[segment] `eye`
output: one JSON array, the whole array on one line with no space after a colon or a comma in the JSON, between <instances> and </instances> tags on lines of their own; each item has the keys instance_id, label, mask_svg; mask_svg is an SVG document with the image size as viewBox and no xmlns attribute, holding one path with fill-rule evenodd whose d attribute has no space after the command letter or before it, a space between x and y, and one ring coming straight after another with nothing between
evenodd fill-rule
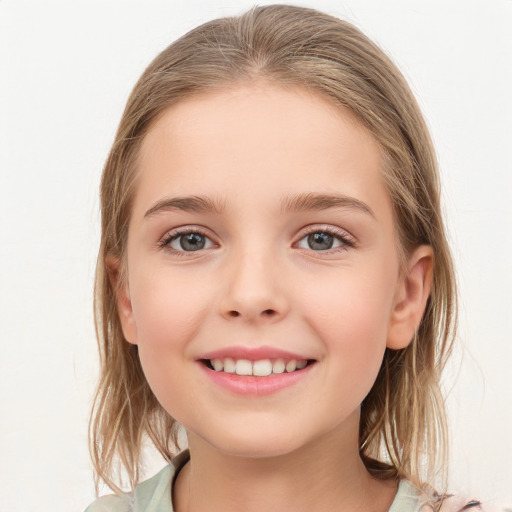
<instances>
[{"instance_id":1,"label":"eye","mask_svg":"<svg viewBox=\"0 0 512 512\"><path fill-rule=\"evenodd\" d=\"M175 252L193 252L209 248L214 246L212 240L202 233L197 231L188 231L184 232L171 232L163 239L160 245L169 249Z\"/></svg>"},{"instance_id":2,"label":"eye","mask_svg":"<svg viewBox=\"0 0 512 512\"><path fill-rule=\"evenodd\" d=\"M297 245L300 248L316 251L328 251L334 249L344 249L354 246L354 241L350 235L344 231L336 229L317 229L311 231L300 239Z\"/></svg>"}]
</instances>

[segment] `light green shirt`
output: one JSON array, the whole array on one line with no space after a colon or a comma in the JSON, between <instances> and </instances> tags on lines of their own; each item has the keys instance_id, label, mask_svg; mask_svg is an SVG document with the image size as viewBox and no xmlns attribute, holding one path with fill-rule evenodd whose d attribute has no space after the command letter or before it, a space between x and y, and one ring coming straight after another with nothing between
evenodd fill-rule
<instances>
[{"instance_id":1,"label":"light green shirt","mask_svg":"<svg viewBox=\"0 0 512 512\"><path fill-rule=\"evenodd\" d=\"M189 460L189 455L186 451L181 453L167 466L154 476L138 485L132 493L116 496L112 495L101 497L90 505L85 512L173 512L173 507L171 499L174 480L179 471ZM419 512L423 503L420 499L420 492L406 480L401 480L397 494L388 512Z\"/></svg>"}]
</instances>

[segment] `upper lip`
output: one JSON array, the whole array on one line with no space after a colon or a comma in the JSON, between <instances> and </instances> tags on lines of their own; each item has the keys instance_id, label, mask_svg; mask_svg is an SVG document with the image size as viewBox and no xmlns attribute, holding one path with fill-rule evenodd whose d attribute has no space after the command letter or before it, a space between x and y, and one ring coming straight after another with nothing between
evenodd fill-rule
<instances>
[{"instance_id":1,"label":"upper lip","mask_svg":"<svg viewBox=\"0 0 512 512\"><path fill-rule=\"evenodd\" d=\"M203 360L221 359L230 358L238 360L239 359L244 359L252 361L267 359L276 359L297 360L312 359L312 358L285 350L270 346L250 347L236 346L232 346L208 352L201 355L198 359Z\"/></svg>"}]
</instances>

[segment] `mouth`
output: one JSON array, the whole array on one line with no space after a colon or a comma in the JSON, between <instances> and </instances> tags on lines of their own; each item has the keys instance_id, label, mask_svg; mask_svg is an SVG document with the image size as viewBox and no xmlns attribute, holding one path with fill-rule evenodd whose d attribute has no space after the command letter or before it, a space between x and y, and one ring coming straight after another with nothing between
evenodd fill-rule
<instances>
[{"instance_id":1,"label":"mouth","mask_svg":"<svg viewBox=\"0 0 512 512\"><path fill-rule=\"evenodd\" d=\"M215 372L243 376L266 377L288 373L295 373L305 369L305 368L314 364L315 360L311 359L286 359L282 358L274 359L262 359L253 361L248 359L236 359L227 357L225 358L203 359L199 361L209 369Z\"/></svg>"}]
</instances>

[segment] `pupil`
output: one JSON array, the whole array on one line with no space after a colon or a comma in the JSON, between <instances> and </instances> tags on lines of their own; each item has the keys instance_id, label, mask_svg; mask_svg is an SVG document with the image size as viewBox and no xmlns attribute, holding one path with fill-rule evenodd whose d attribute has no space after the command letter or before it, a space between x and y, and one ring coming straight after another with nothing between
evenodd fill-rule
<instances>
[{"instance_id":1,"label":"pupil","mask_svg":"<svg viewBox=\"0 0 512 512\"><path fill-rule=\"evenodd\" d=\"M316 250L327 250L332 248L334 239L332 235L325 233L317 232L319 233L313 233L308 236L308 244L311 249Z\"/></svg>"},{"instance_id":2,"label":"pupil","mask_svg":"<svg viewBox=\"0 0 512 512\"><path fill-rule=\"evenodd\" d=\"M202 235L195 233L189 233L191 234L183 235L180 239L180 244L183 250L188 251L195 251L199 250L203 248L205 244L205 239Z\"/></svg>"}]
</instances>

